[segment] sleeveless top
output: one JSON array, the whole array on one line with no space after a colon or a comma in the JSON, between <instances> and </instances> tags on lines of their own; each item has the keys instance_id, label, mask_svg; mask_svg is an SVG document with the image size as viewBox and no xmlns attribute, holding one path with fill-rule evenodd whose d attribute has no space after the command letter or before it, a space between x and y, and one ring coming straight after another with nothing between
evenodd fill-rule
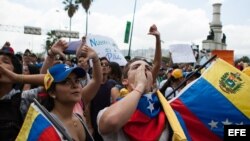
<instances>
[{"instance_id":1,"label":"sleeveless top","mask_svg":"<svg viewBox=\"0 0 250 141\"><path fill-rule=\"evenodd\" d=\"M94 140L90 132L89 131L87 126L86 123L85 123L80 115L76 113L73 114L79 119L81 123L84 128L86 135L86 140L84 141L94 141ZM51 117L55 117L54 118L63 128L63 124L62 123L55 114L51 113L49 113L53 116ZM68 132L66 128L65 130Z\"/></svg>"},{"instance_id":2,"label":"sleeveless top","mask_svg":"<svg viewBox=\"0 0 250 141\"><path fill-rule=\"evenodd\" d=\"M83 120L81 116L77 114L76 115L75 113L76 117L78 117L78 118L82 124L85 130L86 134L86 141L94 141L94 140L91 134L88 129L87 125L86 124Z\"/></svg>"}]
</instances>

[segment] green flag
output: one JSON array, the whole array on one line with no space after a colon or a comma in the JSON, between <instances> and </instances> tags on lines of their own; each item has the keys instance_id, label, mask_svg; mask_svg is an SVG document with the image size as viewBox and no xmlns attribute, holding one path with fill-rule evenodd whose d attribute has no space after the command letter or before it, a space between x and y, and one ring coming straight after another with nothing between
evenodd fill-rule
<instances>
[{"instance_id":1,"label":"green flag","mask_svg":"<svg viewBox=\"0 0 250 141\"><path fill-rule=\"evenodd\" d=\"M124 43L128 43L129 42L130 30L131 26L131 22L129 21L127 21L125 33Z\"/></svg>"}]
</instances>

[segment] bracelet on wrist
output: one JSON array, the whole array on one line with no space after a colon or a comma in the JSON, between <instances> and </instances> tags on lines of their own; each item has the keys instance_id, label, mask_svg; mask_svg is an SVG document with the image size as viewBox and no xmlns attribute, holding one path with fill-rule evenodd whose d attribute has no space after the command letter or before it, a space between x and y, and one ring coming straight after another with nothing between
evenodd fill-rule
<instances>
[{"instance_id":1,"label":"bracelet on wrist","mask_svg":"<svg viewBox=\"0 0 250 141\"><path fill-rule=\"evenodd\" d=\"M141 94L142 94L142 92L136 89L133 90L137 92Z\"/></svg>"}]
</instances>

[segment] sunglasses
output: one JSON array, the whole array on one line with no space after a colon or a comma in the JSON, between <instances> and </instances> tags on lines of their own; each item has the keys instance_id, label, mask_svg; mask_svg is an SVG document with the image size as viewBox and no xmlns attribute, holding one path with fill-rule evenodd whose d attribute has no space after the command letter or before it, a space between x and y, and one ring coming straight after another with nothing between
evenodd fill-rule
<instances>
[{"instance_id":1,"label":"sunglasses","mask_svg":"<svg viewBox=\"0 0 250 141\"><path fill-rule=\"evenodd\" d=\"M101 66L104 67L108 67L109 65L110 64L106 63L101 62Z\"/></svg>"}]
</instances>

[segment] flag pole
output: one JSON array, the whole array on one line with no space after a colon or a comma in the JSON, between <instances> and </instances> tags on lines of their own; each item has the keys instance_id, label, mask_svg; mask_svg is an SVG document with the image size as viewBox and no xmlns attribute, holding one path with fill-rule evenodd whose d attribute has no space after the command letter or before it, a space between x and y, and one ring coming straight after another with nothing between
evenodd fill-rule
<instances>
[{"instance_id":1,"label":"flag pole","mask_svg":"<svg viewBox=\"0 0 250 141\"><path fill-rule=\"evenodd\" d=\"M129 44L128 56L132 55L131 54L131 47L133 34L134 20L136 10L136 6L137 0L135 0L134 7L133 17L131 29L131 32Z\"/></svg>"},{"instance_id":2,"label":"flag pole","mask_svg":"<svg viewBox=\"0 0 250 141\"><path fill-rule=\"evenodd\" d=\"M193 73L189 76L176 87L166 98L167 100L172 94L176 94L174 93L185 84L188 80L202 69L209 63L217 57L217 55L212 56L209 60L208 60L201 66L197 69L193 72L195 73Z\"/></svg>"},{"instance_id":3,"label":"flag pole","mask_svg":"<svg viewBox=\"0 0 250 141\"><path fill-rule=\"evenodd\" d=\"M51 122L56 128L63 136L63 138L67 140L68 141L73 141L72 139L68 134L64 128L53 118L47 110L48 109L45 109L34 97L33 101L34 99L34 102L37 106L43 113Z\"/></svg>"}]
</instances>

